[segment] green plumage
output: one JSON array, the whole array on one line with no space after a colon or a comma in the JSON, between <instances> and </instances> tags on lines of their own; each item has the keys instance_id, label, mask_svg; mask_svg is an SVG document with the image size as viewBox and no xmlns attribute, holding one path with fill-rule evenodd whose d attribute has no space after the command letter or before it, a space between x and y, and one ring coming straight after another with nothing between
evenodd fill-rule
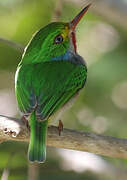
<instances>
[{"instance_id":1,"label":"green plumage","mask_svg":"<svg viewBox=\"0 0 127 180\"><path fill-rule=\"evenodd\" d=\"M29 160L32 161L44 162L46 158L46 145L45 147L46 141L46 133L47 129L48 121L40 122L37 121L35 111L33 111L30 116L30 120L29 125L30 123L31 132L29 148Z\"/></svg>"},{"instance_id":2,"label":"green plumage","mask_svg":"<svg viewBox=\"0 0 127 180\"><path fill-rule=\"evenodd\" d=\"M52 61L47 62L28 65L21 66L18 75L17 85L16 90L16 94L20 110L25 114L30 113L34 110L36 109L36 114L42 118L40 119L45 119L47 118L55 112L55 110L63 105L80 89L83 87L85 78L86 78L86 69L82 66L78 66L69 62L60 60L62 61Z\"/></svg>"},{"instance_id":3,"label":"green plumage","mask_svg":"<svg viewBox=\"0 0 127 180\"><path fill-rule=\"evenodd\" d=\"M34 37L33 37L25 51L21 61L17 69L15 80L16 86L16 95L19 108L23 116L29 119L30 133L30 141L28 155L30 161L44 162L46 158L46 136L47 132L48 120L54 113L68 102L84 85L86 80L87 74L87 69L81 57L75 52L72 37L69 36L69 23L52 23L41 29ZM56 42L61 39L56 40L57 36L62 36L62 42Z\"/></svg>"}]
</instances>

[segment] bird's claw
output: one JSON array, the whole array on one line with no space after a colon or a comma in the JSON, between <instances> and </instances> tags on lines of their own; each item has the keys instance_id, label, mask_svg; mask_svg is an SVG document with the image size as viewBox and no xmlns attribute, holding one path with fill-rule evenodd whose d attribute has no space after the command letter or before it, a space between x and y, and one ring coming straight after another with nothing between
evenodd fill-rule
<instances>
[{"instance_id":1,"label":"bird's claw","mask_svg":"<svg viewBox=\"0 0 127 180\"><path fill-rule=\"evenodd\" d=\"M58 128L59 134L60 137L62 130L63 132L63 124L61 120L59 120Z\"/></svg>"},{"instance_id":2,"label":"bird's claw","mask_svg":"<svg viewBox=\"0 0 127 180\"><path fill-rule=\"evenodd\" d=\"M29 124L28 121L25 116L22 116L21 119L27 128L30 130Z\"/></svg>"}]
</instances>

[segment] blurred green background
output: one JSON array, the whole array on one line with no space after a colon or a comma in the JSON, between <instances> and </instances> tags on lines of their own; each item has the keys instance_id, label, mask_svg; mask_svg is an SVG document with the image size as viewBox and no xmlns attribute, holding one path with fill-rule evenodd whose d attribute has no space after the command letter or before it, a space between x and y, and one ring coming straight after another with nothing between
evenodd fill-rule
<instances>
[{"instance_id":1,"label":"blurred green background","mask_svg":"<svg viewBox=\"0 0 127 180\"><path fill-rule=\"evenodd\" d=\"M77 45L79 54L83 56L87 63L88 67L88 77L86 86L83 90L71 109L68 110L61 118L64 123L64 127L92 132L112 136L123 138L127 138L127 25L125 20L127 16L127 2L123 0L103 0L101 1L97 0L93 2L92 6L79 25L77 31ZM0 85L0 114L6 115L14 117L19 117L19 115L15 98L14 85L14 77L16 69L21 57L22 53L8 42L4 42L1 38L7 39L11 41L16 42L25 46L29 41L34 33L39 29L52 21L70 21L84 6L88 4L88 1L64 0L4 0L0 0ZM72 180L109 180L118 179L122 180L127 179L127 161L125 160L99 156L89 153L52 148L48 148L47 153L47 160L45 164L38 165L36 164L30 165L27 160L27 143L11 142L0 144L0 175L2 180L26 180L43 179L47 180L53 178L57 180L61 179Z\"/></svg>"}]
</instances>

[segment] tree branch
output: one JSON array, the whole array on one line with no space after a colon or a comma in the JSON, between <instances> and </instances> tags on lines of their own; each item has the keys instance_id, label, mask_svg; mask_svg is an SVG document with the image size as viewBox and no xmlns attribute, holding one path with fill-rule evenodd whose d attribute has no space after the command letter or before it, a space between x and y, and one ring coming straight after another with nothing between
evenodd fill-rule
<instances>
[{"instance_id":1,"label":"tree branch","mask_svg":"<svg viewBox=\"0 0 127 180\"><path fill-rule=\"evenodd\" d=\"M92 133L84 132L68 129L64 129L60 137L56 126L51 126L48 128L48 132L47 145L49 146L61 148L77 150L81 151L85 151L101 155L118 158L127 158L127 140L118 138L100 135L99 135ZM17 119L0 115L0 142L9 141L7 140L20 141L28 141L29 139L29 132L27 128L20 119Z\"/></svg>"}]
</instances>

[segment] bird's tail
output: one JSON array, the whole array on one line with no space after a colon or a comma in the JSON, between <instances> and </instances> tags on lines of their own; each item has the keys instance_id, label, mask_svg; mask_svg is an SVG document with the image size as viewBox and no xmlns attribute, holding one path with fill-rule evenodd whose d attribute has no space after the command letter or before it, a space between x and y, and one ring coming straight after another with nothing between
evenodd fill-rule
<instances>
[{"instance_id":1,"label":"bird's tail","mask_svg":"<svg viewBox=\"0 0 127 180\"><path fill-rule=\"evenodd\" d=\"M30 139L29 148L28 152L29 160L33 162L36 161L41 163L41 162L43 163L45 161L46 157L46 138L48 122L47 120L42 122L37 121L35 111L30 115L29 125L30 123Z\"/></svg>"}]
</instances>

